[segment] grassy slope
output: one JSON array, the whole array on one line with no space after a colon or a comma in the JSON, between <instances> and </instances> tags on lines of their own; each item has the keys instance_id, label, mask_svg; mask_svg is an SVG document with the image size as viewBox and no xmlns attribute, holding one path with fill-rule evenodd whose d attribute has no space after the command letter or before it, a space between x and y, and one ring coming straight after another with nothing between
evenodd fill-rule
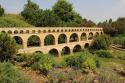
<instances>
[{"instance_id":1,"label":"grassy slope","mask_svg":"<svg viewBox=\"0 0 125 83\"><path fill-rule=\"evenodd\" d=\"M7 27L31 27L33 26L29 24L25 21L23 19L20 15L12 14L7 14L1 17L0 18L0 28Z\"/></svg>"}]
</instances>

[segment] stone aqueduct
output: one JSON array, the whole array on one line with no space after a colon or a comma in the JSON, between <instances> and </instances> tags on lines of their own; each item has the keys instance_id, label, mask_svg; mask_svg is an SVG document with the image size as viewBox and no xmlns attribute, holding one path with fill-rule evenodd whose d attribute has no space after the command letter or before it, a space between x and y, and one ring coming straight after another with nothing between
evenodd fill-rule
<instances>
[{"instance_id":1,"label":"stone aqueduct","mask_svg":"<svg viewBox=\"0 0 125 83\"><path fill-rule=\"evenodd\" d=\"M81 51L79 50L87 47L90 46L91 42L94 37L95 36L103 34L103 29L101 28L93 27L89 28L83 27L76 27L78 28L72 27L73 28L69 27L47 27L49 28L45 27L44 28L42 27L36 27L34 28L0 28L0 32L4 32L10 34L10 36L14 37L18 37L21 38L22 42L23 48L18 50L18 52L19 54L24 53L28 53L41 52L46 54L49 53L54 52L59 56L61 56L61 54L63 50L64 54L73 54L71 53L76 52ZM39 43L40 45L36 47L28 47L27 44L29 37L31 37L32 36L37 36L39 39ZM49 45L45 45L45 38L49 35L53 36L53 44ZM60 36L63 35L65 39L65 42L59 42Z\"/></svg>"}]
</instances>

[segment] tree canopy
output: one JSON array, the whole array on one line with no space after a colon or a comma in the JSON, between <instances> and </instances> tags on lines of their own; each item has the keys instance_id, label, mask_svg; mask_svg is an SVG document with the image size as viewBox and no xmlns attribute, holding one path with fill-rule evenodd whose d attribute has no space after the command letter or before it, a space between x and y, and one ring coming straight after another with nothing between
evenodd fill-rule
<instances>
[{"instance_id":1,"label":"tree canopy","mask_svg":"<svg viewBox=\"0 0 125 83\"><path fill-rule=\"evenodd\" d=\"M38 26L43 27L55 27L59 26L64 27L69 27L76 26L78 27L83 26L84 21L82 17L76 12L73 9L72 3L71 5L67 0L58 0L52 8L53 9L46 9L44 10L39 8L39 6L35 3L34 3L29 0L28 1L28 2L25 6L23 12L22 10L21 14L27 22L35 26L40 27Z\"/></svg>"},{"instance_id":2,"label":"tree canopy","mask_svg":"<svg viewBox=\"0 0 125 83\"><path fill-rule=\"evenodd\" d=\"M111 19L110 18L108 22L107 20L101 23L102 22L98 23L99 28L100 27L103 27L104 28L104 32L110 35L111 36L115 36L119 34L124 34L125 32L125 18L123 17L124 18L119 18L115 21L111 21L113 20Z\"/></svg>"},{"instance_id":3,"label":"tree canopy","mask_svg":"<svg viewBox=\"0 0 125 83\"><path fill-rule=\"evenodd\" d=\"M1 6L0 4L0 16L4 15L4 10Z\"/></svg>"}]
</instances>

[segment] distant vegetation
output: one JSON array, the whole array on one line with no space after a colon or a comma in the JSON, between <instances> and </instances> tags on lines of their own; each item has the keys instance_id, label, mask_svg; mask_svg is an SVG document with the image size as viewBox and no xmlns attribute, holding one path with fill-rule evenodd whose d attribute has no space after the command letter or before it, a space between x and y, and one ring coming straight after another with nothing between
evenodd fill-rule
<instances>
[{"instance_id":1,"label":"distant vegetation","mask_svg":"<svg viewBox=\"0 0 125 83\"><path fill-rule=\"evenodd\" d=\"M6 14L1 17L0 18L0 26L1 28L6 27L32 27L32 26L23 20L22 16L13 14Z\"/></svg>"},{"instance_id":2,"label":"distant vegetation","mask_svg":"<svg viewBox=\"0 0 125 83\"><path fill-rule=\"evenodd\" d=\"M114 20L113 22L111 18L108 22L107 20L103 22L98 23L99 28L100 27L103 27L104 28L104 32L109 35L112 36L116 36L121 34L125 34L125 17L121 18L118 18L115 22Z\"/></svg>"}]
</instances>

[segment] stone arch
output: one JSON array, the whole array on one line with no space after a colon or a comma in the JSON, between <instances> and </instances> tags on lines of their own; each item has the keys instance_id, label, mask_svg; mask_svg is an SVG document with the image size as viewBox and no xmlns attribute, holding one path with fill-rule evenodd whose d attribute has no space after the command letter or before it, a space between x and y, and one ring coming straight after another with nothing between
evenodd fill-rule
<instances>
[{"instance_id":1,"label":"stone arch","mask_svg":"<svg viewBox=\"0 0 125 83\"><path fill-rule=\"evenodd\" d=\"M95 34L95 37L99 36L99 33L97 31Z\"/></svg>"},{"instance_id":2,"label":"stone arch","mask_svg":"<svg viewBox=\"0 0 125 83\"><path fill-rule=\"evenodd\" d=\"M29 30L26 30L26 33L29 33Z\"/></svg>"},{"instance_id":3,"label":"stone arch","mask_svg":"<svg viewBox=\"0 0 125 83\"><path fill-rule=\"evenodd\" d=\"M50 50L49 53L50 55L57 56L59 55L59 53L57 49L54 48Z\"/></svg>"},{"instance_id":4,"label":"stone arch","mask_svg":"<svg viewBox=\"0 0 125 83\"><path fill-rule=\"evenodd\" d=\"M84 31L81 35L81 41L83 41L87 40L87 36L85 32Z\"/></svg>"},{"instance_id":5,"label":"stone arch","mask_svg":"<svg viewBox=\"0 0 125 83\"><path fill-rule=\"evenodd\" d=\"M50 34L46 36L44 40L44 44L45 46L50 45L55 45L55 37L51 34Z\"/></svg>"},{"instance_id":6,"label":"stone arch","mask_svg":"<svg viewBox=\"0 0 125 83\"><path fill-rule=\"evenodd\" d=\"M73 49L73 52L80 52L82 48L81 45L75 45Z\"/></svg>"},{"instance_id":7,"label":"stone arch","mask_svg":"<svg viewBox=\"0 0 125 83\"><path fill-rule=\"evenodd\" d=\"M101 32L101 35L103 35L103 32Z\"/></svg>"},{"instance_id":8,"label":"stone arch","mask_svg":"<svg viewBox=\"0 0 125 83\"><path fill-rule=\"evenodd\" d=\"M61 54L62 55L67 55L71 53L70 48L67 46L66 46L62 49Z\"/></svg>"},{"instance_id":9,"label":"stone arch","mask_svg":"<svg viewBox=\"0 0 125 83\"><path fill-rule=\"evenodd\" d=\"M32 35L28 38L27 42L27 46L31 47L40 46L41 44L40 37L36 35Z\"/></svg>"},{"instance_id":10,"label":"stone arch","mask_svg":"<svg viewBox=\"0 0 125 83\"><path fill-rule=\"evenodd\" d=\"M18 30L16 30L15 29L14 34L18 34Z\"/></svg>"},{"instance_id":11,"label":"stone arch","mask_svg":"<svg viewBox=\"0 0 125 83\"><path fill-rule=\"evenodd\" d=\"M58 44L66 43L67 41L67 36L64 34L60 34L58 38Z\"/></svg>"},{"instance_id":12,"label":"stone arch","mask_svg":"<svg viewBox=\"0 0 125 83\"><path fill-rule=\"evenodd\" d=\"M25 32L22 30L20 30L20 33L23 34Z\"/></svg>"},{"instance_id":13,"label":"stone arch","mask_svg":"<svg viewBox=\"0 0 125 83\"><path fill-rule=\"evenodd\" d=\"M41 33L41 30L38 30L38 33Z\"/></svg>"},{"instance_id":14,"label":"stone arch","mask_svg":"<svg viewBox=\"0 0 125 83\"><path fill-rule=\"evenodd\" d=\"M12 34L12 31L10 30L9 29L8 34Z\"/></svg>"},{"instance_id":15,"label":"stone arch","mask_svg":"<svg viewBox=\"0 0 125 83\"><path fill-rule=\"evenodd\" d=\"M92 40L93 38L93 33L91 31L88 36L88 40Z\"/></svg>"},{"instance_id":16,"label":"stone arch","mask_svg":"<svg viewBox=\"0 0 125 83\"><path fill-rule=\"evenodd\" d=\"M13 38L16 42L18 48L23 48L23 39L19 36L14 36Z\"/></svg>"},{"instance_id":17,"label":"stone arch","mask_svg":"<svg viewBox=\"0 0 125 83\"><path fill-rule=\"evenodd\" d=\"M71 35L69 41L70 42L75 42L79 41L78 36L78 34L74 33L72 34Z\"/></svg>"},{"instance_id":18,"label":"stone arch","mask_svg":"<svg viewBox=\"0 0 125 83\"><path fill-rule=\"evenodd\" d=\"M43 55L43 52L41 51L36 51L33 53L42 53Z\"/></svg>"},{"instance_id":19,"label":"stone arch","mask_svg":"<svg viewBox=\"0 0 125 83\"><path fill-rule=\"evenodd\" d=\"M90 44L89 46L89 43L85 43L84 48L89 48Z\"/></svg>"},{"instance_id":20,"label":"stone arch","mask_svg":"<svg viewBox=\"0 0 125 83\"><path fill-rule=\"evenodd\" d=\"M7 33L5 31L1 31L3 33Z\"/></svg>"},{"instance_id":21,"label":"stone arch","mask_svg":"<svg viewBox=\"0 0 125 83\"><path fill-rule=\"evenodd\" d=\"M37 31L33 30L32 29L32 33L35 33Z\"/></svg>"}]
</instances>

